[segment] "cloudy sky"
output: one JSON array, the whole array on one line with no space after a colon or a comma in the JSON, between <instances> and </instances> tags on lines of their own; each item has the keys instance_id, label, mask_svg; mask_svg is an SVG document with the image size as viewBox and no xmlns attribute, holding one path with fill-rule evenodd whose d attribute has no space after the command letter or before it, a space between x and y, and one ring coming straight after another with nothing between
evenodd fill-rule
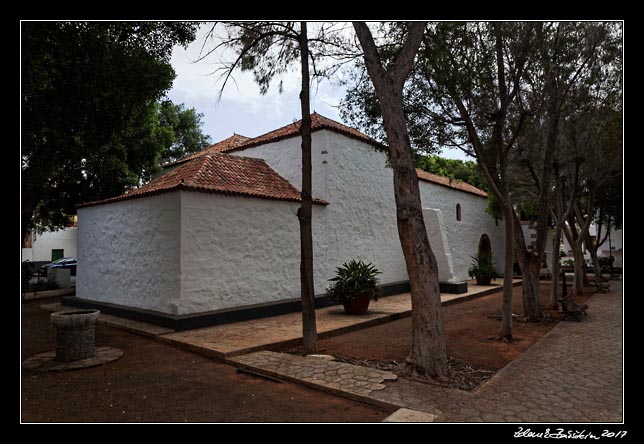
<instances>
[{"instance_id":1,"label":"cloudy sky","mask_svg":"<svg viewBox=\"0 0 644 444\"><path fill-rule=\"evenodd\" d=\"M205 41L206 26L202 27L195 41L186 49L177 46L172 53L172 64L177 74L173 87L167 95L175 103L181 103L204 114L204 132L212 137L213 142L224 139L235 133L250 137L255 137L300 119L301 115L299 102L300 76L296 66L282 77L284 90L280 93L277 82L270 88L267 94L262 95L250 72L235 72L234 81L229 81L220 99L218 95L222 83L217 74L212 74L220 65L221 60L229 60L231 54L219 53L211 55L205 60L197 62L202 46L205 42L205 48L213 48L216 44L214 40ZM342 123L338 108L339 103L344 94L344 89L324 79L320 84L311 90L311 110ZM443 157L458 158L466 158L458 149L443 152Z\"/></svg>"}]
</instances>

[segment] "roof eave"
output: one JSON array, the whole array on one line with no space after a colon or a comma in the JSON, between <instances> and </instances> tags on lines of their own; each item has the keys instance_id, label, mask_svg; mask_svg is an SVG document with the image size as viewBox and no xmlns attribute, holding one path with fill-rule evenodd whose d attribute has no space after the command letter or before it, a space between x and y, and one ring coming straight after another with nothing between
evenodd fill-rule
<instances>
[{"instance_id":1,"label":"roof eave","mask_svg":"<svg viewBox=\"0 0 644 444\"><path fill-rule=\"evenodd\" d=\"M180 183L171 187L132 194L127 194L102 200L84 203L75 206L77 209L110 204L128 200L131 200L178 191L199 192L207 194L216 194L252 198L266 200L270 200L294 202L301 202L301 198L289 197L282 197L223 190L188 185ZM330 203L322 199L313 199L312 203L321 206L326 206Z\"/></svg>"}]
</instances>

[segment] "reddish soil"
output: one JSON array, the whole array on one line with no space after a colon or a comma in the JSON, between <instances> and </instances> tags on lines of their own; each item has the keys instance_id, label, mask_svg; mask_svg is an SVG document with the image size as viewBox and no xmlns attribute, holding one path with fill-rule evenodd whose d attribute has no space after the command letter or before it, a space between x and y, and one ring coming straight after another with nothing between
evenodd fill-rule
<instances>
[{"instance_id":1,"label":"reddish soil","mask_svg":"<svg viewBox=\"0 0 644 444\"><path fill-rule=\"evenodd\" d=\"M527 323L522 321L523 311L521 287L515 287L513 294L513 312L520 317L513 322L513 343L508 343L489 338L498 337L501 323L500 319L491 319L489 315L500 315L502 298L501 292L448 306L443 308L447 350L447 354L458 360L489 369L500 369L515 359L556 325L563 317L562 313L544 308L544 314L551 319L546 323ZM371 360L403 362L411 348L411 317L319 341L320 353ZM541 301L547 301L549 297L549 282L541 285ZM575 296L576 303L584 302L594 290L589 287L584 295Z\"/></svg>"},{"instance_id":2,"label":"reddish soil","mask_svg":"<svg viewBox=\"0 0 644 444\"><path fill-rule=\"evenodd\" d=\"M21 391L21 418L23 422L325 422L379 422L391 413L367 405L289 383L280 383L239 373L234 367L219 363L205 357L121 330L97 324L96 331L96 346L109 346L122 349L125 355L119 360L103 366L59 373L22 370ZM22 305L22 360L39 353L53 350L55 346L55 333L49 321L49 313L36 307L52 300L31 302Z\"/></svg>"}]
</instances>

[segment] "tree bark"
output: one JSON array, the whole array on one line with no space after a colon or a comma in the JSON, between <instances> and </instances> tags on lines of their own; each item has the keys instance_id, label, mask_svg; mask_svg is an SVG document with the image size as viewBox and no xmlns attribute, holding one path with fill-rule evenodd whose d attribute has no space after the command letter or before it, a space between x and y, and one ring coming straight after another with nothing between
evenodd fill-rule
<instances>
[{"instance_id":1,"label":"tree bark","mask_svg":"<svg viewBox=\"0 0 644 444\"><path fill-rule=\"evenodd\" d=\"M568 222L568 226L563 229L570 243L573 250L575 275L574 276L574 285L573 289L576 294L582 294L584 286L587 281L585 273L585 266L583 248L584 243L589 237L589 229L592 218L594 195L592 189L588 196L587 215L585 222L576 203L574 207L575 211L569 215ZM577 220L580 225L580 229L578 233L575 224Z\"/></svg>"},{"instance_id":2,"label":"tree bark","mask_svg":"<svg viewBox=\"0 0 644 444\"><path fill-rule=\"evenodd\" d=\"M553 242L553 254L551 260L551 271L552 273L551 277L550 292L549 309L558 310L558 291L560 267L560 261L559 250L561 242L562 230L561 223L558 223L555 230L555 236Z\"/></svg>"},{"instance_id":3,"label":"tree bark","mask_svg":"<svg viewBox=\"0 0 644 444\"><path fill-rule=\"evenodd\" d=\"M584 285L584 258L582 248L582 242L580 239L581 234L578 233L574 225L575 221L574 216L571 215L568 221L568 226L563 228L565 235L573 251L574 265L573 292L577 294L582 294Z\"/></svg>"},{"instance_id":4,"label":"tree bark","mask_svg":"<svg viewBox=\"0 0 644 444\"><path fill-rule=\"evenodd\" d=\"M422 38L425 23L416 22L408 26L409 34L393 65L386 71L382 65L370 31L364 22L353 22L354 28L363 49L366 66L378 97L389 148L393 175L398 231L411 287L412 313L412 346L403 372L408 376L435 377L442 378L448 376L448 370L444 339L443 323L437 264L429 242L423 217L420 195L403 105L402 90Z\"/></svg>"},{"instance_id":5,"label":"tree bark","mask_svg":"<svg viewBox=\"0 0 644 444\"><path fill-rule=\"evenodd\" d=\"M301 254L301 262L300 269L303 341L303 354L310 354L317 353L317 337L314 286L313 271L312 203L311 121L309 97L309 79L307 23L301 21L300 43L299 41L300 50L302 83L302 89L300 95L302 118L300 130L302 141L301 147L302 153L302 178L301 205L297 213L300 226Z\"/></svg>"},{"instance_id":6,"label":"tree bark","mask_svg":"<svg viewBox=\"0 0 644 444\"><path fill-rule=\"evenodd\" d=\"M588 248L591 258L593 265L595 276L595 284L596 288L600 289L602 287L601 270L598 259L597 250L593 247Z\"/></svg>"},{"instance_id":7,"label":"tree bark","mask_svg":"<svg viewBox=\"0 0 644 444\"><path fill-rule=\"evenodd\" d=\"M596 226L597 226L596 239L594 245L587 245L591 258L595 272L595 284L598 289L603 287L601 276L601 268L599 264L599 258L597 253L599 249L605 242L609 235L611 228L611 223L609 218L606 230L606 234L602 237L603 217L603 213L600 207L598 220Z\"/></svg>"},{"instance_id":8,"label":"tree bark","mask_svg":"<svg viewBox=\"0 0 644 444\"><path fill-rule=\"evenodd\" d=\"M514 248L514 212L509 199L509 191L506 186L504 193L507 192L504 201L503 207L506 239L504 276L503 287L502 312L502 323L499 338L504 341L512 341L512 330L513 326L512 313L513 280Z\"/></svg>"},{"instance_id":9,"label":"tree bark","mask_svg":"<svg viewBox=\"0 0 644 444\"><path fill-rule=\"evenodd\" d=\"M531 259L531 260L526 261L525 266L522 270L522 284L523 302L526 322L540 322L542 318L542 309L540 299L540 282L539 278L540 270L540 262Z\"/></svg>"},{"instance_id":10,"label":"tree bark","mask_svg":"<svg viewBox=\"0 0 644 444\"><path fill-rule=\"evenodd\" d=\"M526 246L524 237L518 217L514 214L515 245L516 256L520 266L522 275L522 289L524 313L526 320L532 322L540 322L543 316L541 304L539 275L541 266L541 254L536 249L532 250Z\"/></svg>"}]
</instances>

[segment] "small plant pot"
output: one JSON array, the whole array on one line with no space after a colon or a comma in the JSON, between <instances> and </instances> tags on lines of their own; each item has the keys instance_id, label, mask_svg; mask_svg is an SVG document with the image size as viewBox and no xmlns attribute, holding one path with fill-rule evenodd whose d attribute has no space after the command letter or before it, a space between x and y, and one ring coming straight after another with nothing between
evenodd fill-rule
<instances>
[{"instance_id":1,"label":"small plant pot","mask_svg":"<svg viewBox=\"0 0 644 444\"><path fill-rule=\"evenodd\" d=\"M373 293L372 291L368 291L362 293L353 300L349 302L344 303L345 314L358 315L363 315L367 313L368 309Z\"/></svg>"},{"instance_id":2,"label":"small plant pot","mask_svg":"<svg viewBox=\"0 0 644 444\"><path fill-rule=\"evenodd\" d=\"M476 281L477 285L490 285L491 283L491 277L480 276L476 276Z\"/></svg>"}]
</instances>

